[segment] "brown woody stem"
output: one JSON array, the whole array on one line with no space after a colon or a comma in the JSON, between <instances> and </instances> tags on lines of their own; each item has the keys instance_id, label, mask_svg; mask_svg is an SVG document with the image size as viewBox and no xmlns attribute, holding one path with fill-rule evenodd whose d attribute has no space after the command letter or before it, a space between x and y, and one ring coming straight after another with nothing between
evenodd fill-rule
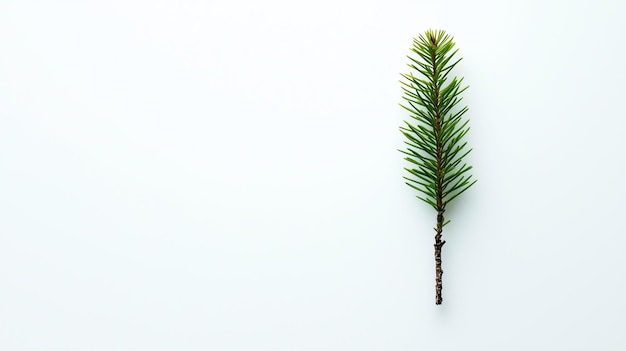
<instances>
[{"instance_id":1,"label":"brown woody stem","mask_svg":"<svg viewBox=\"0 0 626 351\"><path fill-rule=\"evenodd\" d=\"M442 304L443 299L442 296L442 277L443 273L441 256L442 248L445 243L442 239L443 218L443 211L440 211L437 216L437 222L435 240L434 249L435 247L435 261L436 283L436 304L438 305Z\"/></svg>"},{"instance_id":2,"label":"brown woody stem","mask_svg":"<svg viewBox=\"0 0 626 351\"><path fill-rule=\"evenodd\" d=\"M445 204L443 200L443 182L444 178L443 161L443 148L441 135L443 122L440 107L441 102L440 97L438 72L436 68L438 65L436 54L438 43L434 33L430 33L431 55L431 64L433 71L434 101L435 113L435 119L434 130L436 141L436 145L437 187L436 191L437 199L437 222L434 249L435 247L436 291L436 304L439 305L442 303L442 277L443 273L441 256L442 246L446 243L442 239L442 233L444 222L444 218Z\"/></svg>"}]
</instances>

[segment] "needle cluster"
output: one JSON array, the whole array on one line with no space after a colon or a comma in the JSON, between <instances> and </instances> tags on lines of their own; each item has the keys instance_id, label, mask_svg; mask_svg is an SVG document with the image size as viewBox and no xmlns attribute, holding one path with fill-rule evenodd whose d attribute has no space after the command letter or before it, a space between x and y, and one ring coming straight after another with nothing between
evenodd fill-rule
<instances>
[{"instance_id":1,"label":"needle cluster","mask_svg":"<svg viewBox=\"0 0 626 351\"><path fill-rule=\"evenodd\" d=\"M445 210L447 204L474 184L475 180L471 181L472 175L467 173L473 168L462 161L464 157L472 151L462 139L469 130L468 120L463 121L462 117L468 110L467 106L457 108L462 99L461 95L468 87L462 87L463 78L448 78L451 71L462 59L452 60L459 49L454 49L455 44L450 36L442 30L429 30L414 40L411 50L417 57L407 56L411 62L407 65L414 71L402 75L405 80L401 81L405 103L400 105L410 112L413 121L400 128L406 139L407 149L401 151L415 168L406 168L411 176L405 177L407 184L422 194L418 197L439 211Z\"/></svg>"}]
</instances>

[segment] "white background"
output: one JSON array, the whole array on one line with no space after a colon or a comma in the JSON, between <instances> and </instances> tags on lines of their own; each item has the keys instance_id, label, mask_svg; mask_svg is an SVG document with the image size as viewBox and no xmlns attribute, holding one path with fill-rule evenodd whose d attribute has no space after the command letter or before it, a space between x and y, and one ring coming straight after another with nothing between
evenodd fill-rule
<instances>
[{"instance_id":1,"label":"white background","mask_svg":"<svg viewBox=\"0 0 626 351\"><path fill-rule=\"evenodd\" d=\"M626 68L624 5L617 1L222 1L159 0L55 1L1 0L0 5L0 350L292 350L626 350L626 240L624 226L625 116L623 103ZM408 116L400 107L399 73L405 71L411 39L428 28L443 28L453 35L464 59L456 71L472 87L464 94L472 129L467 138L475 150L468 159L479 182L449 209L444 251L444 305L434 306L433 213L403 182L402 137L397 128Z\"/></svg>"}]
</instances>

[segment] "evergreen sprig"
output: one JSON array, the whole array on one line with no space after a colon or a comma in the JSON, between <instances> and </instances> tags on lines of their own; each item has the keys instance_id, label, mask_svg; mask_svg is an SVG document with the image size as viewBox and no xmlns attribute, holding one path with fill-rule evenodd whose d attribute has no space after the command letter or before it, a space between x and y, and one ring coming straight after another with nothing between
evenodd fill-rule
<instances>
[{"instance_id":1,"label":"evergreen sprig","mask_svg":"<svg viewBox=\"0 0 626 351\"><path fill-rule=\"evenodd\" d=\"M437 212L437 222L435 228L436 304L442 304L442 286L441 249L445 242L441 240L443 227L450 222L443 219L447 204L476 183L469 172L473 168L462 160L472 151L463 140L469 129L469 120L462 118L468 110L467 106L460 107L461 95L469 86L462 86L463 78L450 76L450 72L462 60L454 58L457 51L452 37L442 30L428 30L413 41L411 51L414 56L408 55L411 72L401 75L404 79L400 81L404 94L402 107L408 111L412 121L399 128L406 138L406 150L399 150L406 155L405 160L411 163L412 167L405 168L409 175L404 177L406 184L419 192L418 198L433 207Z\"/></svg>"}]
</instances>

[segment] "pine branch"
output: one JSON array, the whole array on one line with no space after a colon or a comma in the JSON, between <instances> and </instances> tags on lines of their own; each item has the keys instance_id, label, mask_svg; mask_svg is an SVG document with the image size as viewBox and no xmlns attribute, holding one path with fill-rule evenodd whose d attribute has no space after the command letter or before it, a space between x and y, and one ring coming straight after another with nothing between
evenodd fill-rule
<instances>
[{"instance_id":1,"label":"pine branch","mask_svg":"<svg viewBox=\"0 0 626 351\"><path fill-rule=\"evenodd\" d=\"M452 37L442 30L428 30L413 41L413 45L410 50L416 57L408 56L410 72L402 75L401 86L405 103L400 105L408 112L413 121L407 122L400 129L406 139L407 150L400 150L405 156L405 160L410 163L412 168L405 168L409 175L404 177L406 184L420 193L417 197L434 208L437 212L435 231L436 304L442 304L442 274L441 250L445 242L442 238L443 227L450 221L445 221L444 214L447 206L451 201L471 187L476 182L470 172L473 168L465 163L464 158L472 151L462 139L469 131L468 121L462 118L468 110L467 106L458 106L462 100L461 95L469 86L462 86L463 78L449 77L450 73L463 58L454 58L459 49L454 49L455 44Z\"/></svg>"}]
</instances>

